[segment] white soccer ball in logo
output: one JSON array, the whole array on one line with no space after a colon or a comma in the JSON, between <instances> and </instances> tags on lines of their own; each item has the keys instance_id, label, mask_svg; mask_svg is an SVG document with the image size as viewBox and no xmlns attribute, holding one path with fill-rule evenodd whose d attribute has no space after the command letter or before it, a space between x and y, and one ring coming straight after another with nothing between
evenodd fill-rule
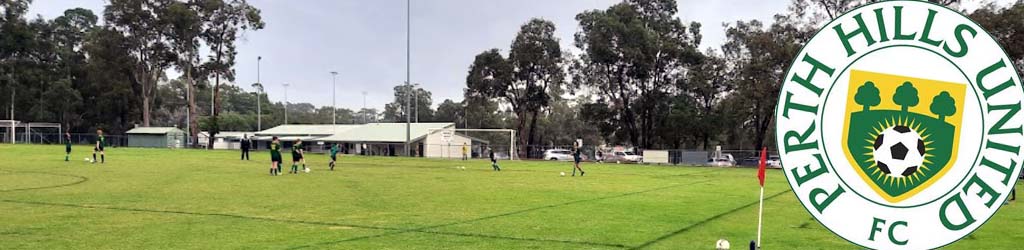
<instances>
[{"instance_id":1,"label":"white soccer ball in logo","mask_svg":"<svg viewBox=\"0 0 1024 250\"><path fill-rule=\"evenodd\" d=\"M925 144L918 132L906 126L898 125L886 129L876 137L873 145L874 151L874 158L879 169L885 174L892 177L902 178L914 174L920 168L924 161L925 150Z\"/></svg>"}]
</instances>

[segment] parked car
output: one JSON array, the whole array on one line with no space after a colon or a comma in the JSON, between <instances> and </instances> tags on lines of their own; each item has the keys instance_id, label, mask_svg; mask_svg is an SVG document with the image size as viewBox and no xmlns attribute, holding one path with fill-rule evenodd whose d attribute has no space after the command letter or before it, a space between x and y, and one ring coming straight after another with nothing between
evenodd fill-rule
<instances>
[{"instance_id":1,"label":"parked car","mask_svg":"<svg viewBox=\"0 0 1024 250\"><path fill-rule=\"evenodd\" d=\"M618 151L603 155L607 159L604 159L605 162L626 163L643 163L643 156L632 153L634 152L624 151Z\"/></svg>"},{"instance_id":2,"label":"parked car","mask_svg":"<svg viewBox=\"0 0 1024 250\"><path fill-rule=\"evenodd\" d=\"M769 156L766 162L766 167L769 168L782 168L782 163L780 157L777 155L771 155L773 156Z\"/></svg>"},{"instance_id":3,"label":"parked car","mask_svg":"<svg viewBox=\"0 0 1024 250\"><path fill-rule=\"evenodd\" d=\"M550 149L544 151L542 158L546 160L557 161L572 161L573 159L572 153L570 150L560 149Z\"/></svg>"},{"instance_id":4,"label":"parked car","mask_svg":"<svg viewBox=\"0 0 1024 250\"><path fill-rule=\"evenodd\" d=\"M728 167L735 166L737 162L736 161L734 157L730 154L724 154L719 157L713 157L709 159L707 163L709 166Z\"/></svg>"}]
</instances>

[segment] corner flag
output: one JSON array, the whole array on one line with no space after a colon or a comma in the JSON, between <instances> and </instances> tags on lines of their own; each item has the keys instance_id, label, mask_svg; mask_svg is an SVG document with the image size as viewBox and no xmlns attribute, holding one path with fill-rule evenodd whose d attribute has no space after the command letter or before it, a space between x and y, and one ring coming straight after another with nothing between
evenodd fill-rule
<instances>
[{"instance_id":1,"label":"corner flag","mask_svg":"<svg viewBox=\"0 0 1024 250\"><path fill-rule=\"evenodd\" d=\"M762 149L760 157L758 173L757 176L759 180L760 186L764 186L765 177L766 165L767 156L766 147Z\"/></svg>"},{"instance_id":2,"label":"corner flag","mask_svg":"<svg viewBox=\"0 0 1024 250\"><path fill-rule=\"evenodd\" d=\"M756 247L759 250L761 246L762 217L763 211L764 190L764 186L766 166L767 154L766 147L762 148L757 177L758 177L760 186L760 196L759 207L757 236Z\"/></svg>"}]
</instances>

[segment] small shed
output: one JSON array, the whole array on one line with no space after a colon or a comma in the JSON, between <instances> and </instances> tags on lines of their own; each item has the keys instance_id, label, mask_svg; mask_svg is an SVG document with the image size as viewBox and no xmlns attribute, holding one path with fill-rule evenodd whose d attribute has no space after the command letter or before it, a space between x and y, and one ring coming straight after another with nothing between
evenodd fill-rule
<instances>
[{"instance_id":1,"label":"small shed","mask_svg":"<svg viewBox=\"0 0 1024 250\"><path fill-rule=\"evenodd\" d=\"M172 127L138 127L125 132L128 136L128 147L140 147L181 148L183 145L186 138L183 130Z\"/></svg>"}]
</instances>

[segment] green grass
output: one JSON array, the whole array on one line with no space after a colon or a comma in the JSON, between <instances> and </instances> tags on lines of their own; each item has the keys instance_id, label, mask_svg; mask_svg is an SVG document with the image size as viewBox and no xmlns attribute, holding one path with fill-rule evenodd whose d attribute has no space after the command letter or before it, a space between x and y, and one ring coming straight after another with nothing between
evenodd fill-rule
<instances>
[{"instance_id":1,"label":"green grass","mask_svg":"<svg viewBox=\"0 0 1024 250\"><path fill-rule=\"evenodd\" d=\"M492 172L488 162L399 158L341 157L338 171L326 171L327 156L311 155L308 160L313 173L275 177L267 176L269 156L265 151L253 154L253 161L239 161L235 151L214 151L110 148L106 165L83 162L89 148L77 145L71 162L63 162L63 146L0 146L0 245L0 249L528 249L711 249L718 238L730 239L735 249L746 249L746 243L755 237L758 190L754 169L585 164L587 177L559 177L558 172L571 170L568 163L521 161L502 161L503 172ZM820 226L797 202L781 172L773 169L768 176L765 209L764 249L857 249ZM1004 208L975 234L947 248L954 249L1014 249L1024 240L1024 209L1017 203Z\"/></svg>"}]
</instances>

